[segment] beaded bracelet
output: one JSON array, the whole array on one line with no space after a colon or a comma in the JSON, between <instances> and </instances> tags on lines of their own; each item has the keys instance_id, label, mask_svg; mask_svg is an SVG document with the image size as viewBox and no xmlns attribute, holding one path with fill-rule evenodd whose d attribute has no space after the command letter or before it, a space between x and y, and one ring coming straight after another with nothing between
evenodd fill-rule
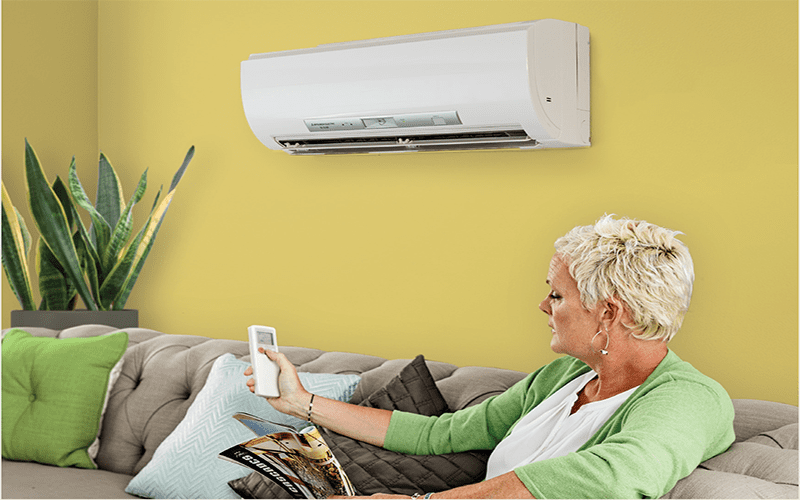
<instances>
[{"instance_id":1,"label":"beaded bracelet","mask_svg":"<svg viewBox=\"0 0 800 500\"><path fill-rule=\"evenodd\" d=\"M308 408L307 413L307 418L308 422L312 423L311 417L313 405L314 395L312 393Z\"/></svg>"}]
</instances>

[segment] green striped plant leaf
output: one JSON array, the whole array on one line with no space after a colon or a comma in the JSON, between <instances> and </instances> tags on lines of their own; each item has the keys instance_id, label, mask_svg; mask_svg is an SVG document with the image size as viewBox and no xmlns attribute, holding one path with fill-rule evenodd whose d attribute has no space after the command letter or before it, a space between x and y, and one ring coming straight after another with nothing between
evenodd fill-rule
<instances>
[{"instance_id":1,"label":"green striped plant leaf","mask_svg":"<svg viewBox=\"0 0 800 500\"><path fill-rule=\"evenodd\" d=\"M109 159L101 152L99 161L98 172L98 183L96 201L96 209L103 217L110 227L114 227L117 223L124 208L124 200L123 191L117 175Z\"/></svg>"},{"instance_id":2,"label":"green striped plant leaf","mask_svg":"<svg viewBox=\"0 0 800 500\"><path fill-rule=\"evenodd\" d=\"M99 307L100 305L100 290L98 272L99 260L91 242L90 238L83 225L79 222L78 229L73 236L73 240L83 269L89 282L92 295Z\"/></svg>"},{"instance_id":3,"label":"green striped plant leaf","mask_svg":"<svg viewBox=\"0 0 800 500\"><path fill-rule=\"evenodd\" d=\"M35 310L35 305L32 292L27 260L27 253L29 245L30 235L27 236L28 244L25 235L27 230L21 217L11 201L4 184L2 184L2 239L2 264L10 285L24 310Z\"/></svg>"},{"instance_id":4,"label":"green striped plant leaf","mask_svg":"<svg viewBox=\"0 0 800 500\"><path fill-rule=\"evenodd\" d=\"M99 288L98 279L99 271L98 269L100 260L91 238L84 225L79 215L75 206L67 194L67 189L58 176L53 187L54 191L58 194L70 222L70 228L77 227L77 230L73 234L73 242L77 250L80 264L89 282L90 290L95 301L99 306ZM71 305L68 310L74 309L75 296L73 291Z\"/></svg>"},{"instance_id":5,"label":"green striped plant leaf","mask_svg":"<svg viewBox=\"0 0 800 500\"><path fill-rule=\"evenodd\" d=\"M60 177L56 175L56 179L52 186L53 191L64 209L67 220L67 224L71 231L75 222L75 218L72 210L69 207L73 206L67 189Z\"/></svg>"},{"instance_id":6,"label":"green striped plant leaf","mask_svg":"<svg viewBox=\"0 0 800 500\"><path fill-rule=\"evenodd\" d=\"M132 209L142 198L146 190L147 180L147 170L145 170L140 179L134 194L132 198L118 218L118 221L113 231L108 245L102 255L102 268L109 272L115 265L121 254L123 249L129 238L132 231Z\"/></svg>"},{"instance_id":7,"label":"green striped plant leaf","mask_svg":"<svg viewBox=\"0 0 800 500\"><path fill-rule=\"evenodd\" d=\"M26 225L22 216L16 207L14 207L14 211L16 215L22 235L24 245L24 249L25 255L28 255L31 245L31 237Z\"/></svg>"},{"instance_id":8,"label":"green striped plant leaf","mask_svg":"<svg viewBox=\"0 0 800 500\"><path fill-rule=\"evenodd\" d=\"M76 291L65 271L47 245L43 239L39 239L36 254L36 269L39 281L39 288L41 297L40 310L70 310L68 305L74 302Z\"/></svg>"},{"instance_id":9,"label":"green striped plant leaf","mask_svg":"<svg viewBox=\"0 0 800 500\"><path fill-rule=\"evenodd\" d=\"M26 139L25 167L31 211L41 237L64 268L66 275L71 279L88 310L97 310L97 306L86 283L83 278L83 273L78 260L77 252L73 243L70 230L65 212L58 198L48 183L37 156Z\"/></svg>"},{"instance_id":10,"label":"green striped plant leaf","mask_svg":"<svg viewBox=\"0 0 800 500\"><path fill-rule=\"evenodd\" d=\"M82 208L89 212L92 222L91 234L95 236L95 247L99 255L102 255L110 239L111 227L104 217L95 208L90 201L77 175L76 167L74 157L69 169L69 185L70 191L76 203Z\"/></svg>"},{"instance_id":11,"label":"green striped plant leaf","mask_svg":"<svg viewBox=\"0 0 800 500\"><path fill-rule=\"evenodd\" d=\"M78 213L76 208L71 199L68 196L63 200L62 205L65 209L65 211L71 214L71 221L73 222L70 227L76 226L77 230L73 235L74 240L77 234L86 244L87 250L94 261L99 263L99 257L96 249L93 244L92 240L89 233L86 229ZM56 185L54 185L54 190L57 190ZM57 179L57 183L61 180Z\"/></svg>"},{"instance_id":12,"label":"green striped plant leaf","mask_svg":"<svg viewBox=\"0 0 800 500\"><path fill-rule=\"evenodd\" d=\"M39 239L36 256L36 268L39 281L39 288L41 297L40 310L74 310L76 295L76 290L64 269L47 246L43 239ZM57 176L52 188L65 211L70 232L76 220L80 223L80 219L75 211L63 181Z\"/></svg>"},{"instance_id":13,"label":"green striped plant leaf","mask_svg":"<svg viewBox=\"0 0 800 500\"><path fill-rule=\"evenodd\" d=\"M194 146L191 146L181 166L173 177L169 190L170 193L176 188L178 184L185 172L190 162L193 157L195 150Z\"/></svg>"}]
</instances>

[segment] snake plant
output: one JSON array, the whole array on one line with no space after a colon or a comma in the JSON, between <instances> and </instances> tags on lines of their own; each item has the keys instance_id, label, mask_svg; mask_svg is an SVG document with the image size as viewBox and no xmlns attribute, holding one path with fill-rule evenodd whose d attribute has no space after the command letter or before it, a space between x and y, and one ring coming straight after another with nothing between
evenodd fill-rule
<instances>
[{"instance_id":1,"label":"snake plant","mask_svg":"<svg viewBox=\"0 0 800 500\"><path fill-rule=\"evenodd\" d=\"M147 183L147 169L141 176L135 191L128 203L124 203L123 192L117 175L106 155L100 154L96 204L91 203L77 175L74 156L69 168L67 186L58 176L50 186L35 152L25 139L25 168L31 214L40 235L36 246L35 265L38 276L41 299L38 310L74 310L79 295L88 310L119 310L123 309L148 255L179 182L194 154L194 145L190 148L181 166L174 176L168 192L159 205L161 188L157 194L147 221L130 242L133 232L132 209L144 196ZM31 238L24 221L13 204L3 183L2 188L2 263L9 283L24 310L36 310L32 291L28 260ZM77 206L87 211L92 220L88 232L79 216Z\"/></svg>"}]
</instances>

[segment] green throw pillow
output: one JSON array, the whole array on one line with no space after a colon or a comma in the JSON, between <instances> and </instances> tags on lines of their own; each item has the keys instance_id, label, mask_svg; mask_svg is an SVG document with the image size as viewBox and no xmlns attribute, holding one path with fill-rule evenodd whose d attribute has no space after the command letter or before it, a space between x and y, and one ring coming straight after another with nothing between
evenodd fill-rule
<instances>
[{"instance_id":1,"label":"green throw pillow","mask_svg":"<svg viewBox=\"0 0 800 500\"><path fill-rule=\"evenodd\" d=\"M90 469L97 468L86 451L97 436L98 430L107 392L110 372L127 349L128 335L122 332L97 337L61 339L34 336L22 330L15 329L6 334L2 342L2 456L7 459L37 462L61 466L74 466Z\"/></svg>"}]
</instances>

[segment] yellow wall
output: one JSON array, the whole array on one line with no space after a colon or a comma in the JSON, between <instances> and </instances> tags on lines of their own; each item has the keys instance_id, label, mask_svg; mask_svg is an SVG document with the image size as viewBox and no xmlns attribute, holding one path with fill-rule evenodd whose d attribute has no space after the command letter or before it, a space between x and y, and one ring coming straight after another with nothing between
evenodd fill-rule
<instances>
[{"instance_id":1,"label":"yellow wall","mask_svg":"<svg viewBox=\"0 0 800 500\"><path fill-rule=\"evenodd\" d=\"M198 148L128 305L139 310L141 325L171 333L243 339L250 323L275 325L281 343L405 358L422 352L430 359L531 371L552 358L545 316L536 307L548 290L544 282L554 239L577 224L589 224L606 212L635 217L683 231L694 257L697 275L693 306L671 348L722 383L734 398L760 398L797 404L797 235L797 3L793 1L251 1L100 1L98 9L98 143L123 172L128 192L146 166L152 186L143 203L148 209L158 183L168 184L190 144ZM295 158L266 148L252 134L243 115L239 91L239 64L252 53L309 47L325 43L552 17L588 25L592 39L592 148L574 150ZM76 139L59 154L65 159L87 145ZM63 43L54 33L40 42L49 47ZM95 168L86 162L80 171L89 178ZM3 129L4 167L9 142ZM4 55L8 21L4 10ZM4 56L4 83L9 75ZM3 322L9 309L4 298Z\"/></svg>"},{"instance_id":2,"label":"yellow wall","mask_svg":"<svg viewBox=\"0 0 800 500\"><path fill-rule=\"evenodd\" d=\"M35 240L36 230L29 214L24 175L24 141L26 137L36 151L51 181L58 175L65 181L71 159L74 155L88 182L93 186L96 179L96 170L91 170L98 157L97 81L98 1L22 1L2 0L2 179L14 204L23 215ZM3 273L2 288L2 327L8 327L10 310L21 308ZM32 274L35 251L31 251L29 257ZM34 296L38 302L38 285L34 277Z\"/></svg>"}]
</instances>

